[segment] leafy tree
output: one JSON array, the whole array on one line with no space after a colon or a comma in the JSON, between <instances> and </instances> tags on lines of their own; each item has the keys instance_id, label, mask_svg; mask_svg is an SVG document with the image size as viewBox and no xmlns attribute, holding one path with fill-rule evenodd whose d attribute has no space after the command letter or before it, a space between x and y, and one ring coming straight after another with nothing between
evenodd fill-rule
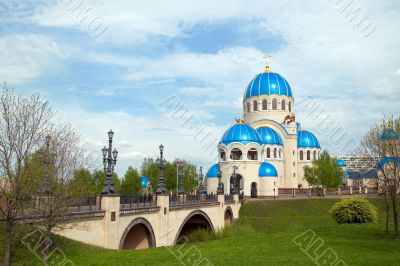
<instances>
[{"instance_id":1,"label":"leafy tree","mask_svg":"<svg viewBox=\"0 0 400 266\"><path fill-rule=\"evenodd\" d=\"M85 168L82 168L77 170L74 174L74 178L69 182L68 187L69 194L73 196L75 196L96 195L96 186L93 179L92 175L89 170Z\"/></svg>"},{"instance_id":2,"label":"leafy tree","mask_svg":"<svg viewBox=\"0 0 400 266\"><path fill-rule=\"evenodd\" d=\"M344 173L342 169L336 165L336 159L331 157L328 151L324 150L321 155L319 159L313 161L312 166L304 166L304 176L306 181L312 186L328 188L338 187L341 183L343 176L344 178Z\"/></svg>"},{"instance_id":3,"label":"leafy tree","mask_svg":"<svg viewBox=\"0 0 400 266\"><path fill-rule=\"evenodd\" d=\"M141 180L138 172L137 169L133 168L134 167L129 167L125 174L124 178L121 183L121 189L120 193L123 195L128 195L136 193L139 193L141 190Z\"/></svg>"}]
</instances>

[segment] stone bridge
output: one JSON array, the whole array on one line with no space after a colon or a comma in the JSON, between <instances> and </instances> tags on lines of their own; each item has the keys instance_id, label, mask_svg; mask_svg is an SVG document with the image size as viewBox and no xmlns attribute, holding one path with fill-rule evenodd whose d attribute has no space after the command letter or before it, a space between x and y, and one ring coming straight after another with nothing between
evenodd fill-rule
<instances>
[{"instance_id":1,"label":"stone bridge","mask_svg":"<svg viewBox=\"0 0 400 266\"><path fill-rule=\"evenodd\" d=\"M100 204L98 211L88 211L87 215L79 216L70 222L70 228L57 233L68 238L109 249L139 249L151 247L169 246L178 243L182 236L197 228L207 228L213 230L218 230L235 221L239 215L240 203L237 195L217 195L213 196L201 195L194 196L188 195L171 196L167 195L159 195L149 200L139 200L139 198L122 198L118 196L105 196L98 199Z\"/></svg>"}]
</instances>

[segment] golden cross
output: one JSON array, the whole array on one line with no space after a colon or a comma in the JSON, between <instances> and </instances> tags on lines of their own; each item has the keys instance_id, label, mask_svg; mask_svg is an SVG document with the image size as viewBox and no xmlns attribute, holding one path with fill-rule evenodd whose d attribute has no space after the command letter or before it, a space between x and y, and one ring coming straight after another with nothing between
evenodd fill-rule
<instances>
[{"instance_id":1,"label":"golden cross","mask_svg":"<svg viewBox=\"0 0 400 266\"><path fill-rule=\"evenodd\" d=\"M265 62L266 68L269 68L269 60L272 56L266 53L263 57L264 60L265 58Z\"/></svg>"}]
</instances>

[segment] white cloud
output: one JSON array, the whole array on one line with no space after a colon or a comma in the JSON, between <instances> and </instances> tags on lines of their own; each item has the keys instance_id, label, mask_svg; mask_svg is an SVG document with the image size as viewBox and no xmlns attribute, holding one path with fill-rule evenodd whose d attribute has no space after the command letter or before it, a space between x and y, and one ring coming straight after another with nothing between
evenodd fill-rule
<instances>
[{"instance_id":1,"label":"white cloud","mask_svg":"<svg viewBox=\"0 0 400 266\"><path fill-rule=\"evenodd\" d=\"M7 35L0 38L0 56L2 63L0 66L0 77L14 84L21 83L36 78L45 73L47 74L60 67L59 60L65 57L59 48L59 46L49 37L39 34L16 34L14 35Z\"/></svg>"}]
</instances>

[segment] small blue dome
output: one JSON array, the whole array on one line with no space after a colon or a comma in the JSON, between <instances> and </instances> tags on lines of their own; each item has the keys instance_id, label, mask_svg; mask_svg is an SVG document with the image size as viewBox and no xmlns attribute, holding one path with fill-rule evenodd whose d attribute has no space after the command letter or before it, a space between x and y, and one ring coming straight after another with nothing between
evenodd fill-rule
<instances>
[{"instance_id":1,"label":"small blue dome","mask_svg":"<svg viewBox=\"0 0 400 266\"><path fill-rule=\"evenodd\" d=\"M346 167L346 165L345 161L344 161L340 159L339 159L337 160L336 161L336 165L340 167Z\"/></svg>"},{"instance_id":2,"label":"small blue dome","mask_svg":"<svg viewBox=\"0 0 400 266\"><path fill-rule=\"evenodd\" d=\"M276 168L270 163L266 162L264 162L260 165L259 172L259 176L262 177L277 177L278 175Z\"/></svg>"},{"instance_id":3,"label":"small blue dome","mask_svg":"<svg viewBox=\"0 0 400 266\"><path fill-rule=\"evenodd\" d=\"M220 143L221 143L225 145L229 145L230 143L237 142L244 144L253 143L257 143L262 146L262 142L261 138L255 129L248 125L243 123L237 123L231 127L225 132L221 138Z\"/></svg>"},{"instance_id":4,"label":"small blue dome","mask_svg":"<svg viewBox=\"0 0 400 266\"><path fill-rule=\"evenodd\" d=\"M383 167L388 163L397 163L397 167L400 167L400 158L390 157L386 157L384 158L377 164L377 168L378 170L382 170Z\"/></svg>"},{"instance_id":5,"label":"small blue dome","mask_svg":"<svg viewBox=\"0 0 400 266\"><path fill-rule=\"evenodd\" d=\"M245 95L245 99L250 98L254 96L267 95L274 95L272 94L280 95L284 95L292 97L292 93L291 88L288 82L280 75L276 73L270 72L263 72L256 75L246 88Z\"/></svg>"},{"instance_id":6,"label":"small blue dome","mask_svg":"<svg viewBox=\"0 0 400 266\"><path fill-rule=\"evenodd\" d=\"M273 129L269 127L261 127L256 130L259 134L264 144L275 145L283 145L282 140L279 134Z\"/></svg>"},{"instance_id":7,"label":"small blue dome","mask_svg":"<svg viewBox=\"0 0 400 266\"><path fill-rule=\"evenodd\" d=\"M320 144L319 144L318 140L313 133L310 132L305 130L300 130L302 131L298 131L298 137L297 146L303 148L320 148Z\"/></svg>"},{"instance_id":8,"label":"small blue dome","mask_svg":"<svg viewBox=\"0 0 400 266\"><path fill-rule=\"evenodd\" d=\"M207 178L217 178L218 176L218 163L214 164L209 168L209 169L206 175Z\"/></svg>"},{"instance_id":9,"label":"small blue dome","mask_svg":"<svg viewBox=\"0 0 400 266\"><path fill-rule=\"evenodd\" d=\"M150 182L150 179L148 177L144 176L142 176L141 179L141 184L142 188L147 188Z\"/></svg>"},{"instance_id":10,"label":"small blue dome","mask_svg":"<svg viewBox=\"0 0 400 266\"><path fill-rule=\"evenodd\" d=\"M389 129L387 130L383 132L382 132L381 136L381 140L398 139L399 137L397 133L393 129Z\"/></svg>"}]
</instances>

